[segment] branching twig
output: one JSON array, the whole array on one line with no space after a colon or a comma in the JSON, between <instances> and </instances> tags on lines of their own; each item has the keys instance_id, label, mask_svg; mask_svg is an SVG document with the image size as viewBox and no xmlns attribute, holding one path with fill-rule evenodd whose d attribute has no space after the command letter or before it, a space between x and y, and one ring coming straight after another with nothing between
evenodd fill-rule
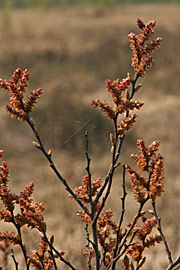
<instances>
[{"instance_id":1,"label":"branching twig","mask_svg":"<svg viewBox=\"0 0 180 270\"><path fill-rule=\"evenodd\" d=\"M26 269L29 270L29 266L27 254L26 249L24 244L23 244L21 231L21 227L19 227L16 223L14 219L14 214L12 210L11 212L12 218L12 222L16 229L18 233L19 238L20 240L19 245L21 248L24 258L26 265Z\"/></svg>"},{"instance_id":2,"label":"branching twig","mask_svg":"<svg viewBox=\"0 0 180 270\"><path fill-rule=\"evenodd\" d=\"M43 270L45 270L45 267L44 262L42 258L37 251L36 254L38 257L42 265Z\"/></svg>"},{"instance_id":3,"label":"branching twig","mask_svg":"<svg viewBox=\"0 0 180 270\"><path fill-rule=\"evenodd\" d=\"M87 165L86 169L88 174L89 180L89 186L88 193L90 201L91 209L91 214L90 212L91 219L93 222L95 213L95 208L96 204L92 201L91 178L90 165L89 150L88 146L89 146L88 132L87 131L85 135L86 137L86 151ZM92 223L93 241L93 247L95 252L96 262L96 268L97 270L100 269L99 258L98 240L97 225L97 223L95 222Z\"/></svg>"},{"instance_id":4,"label":"branching twig","mask_svg":"<svg viewBox=\"0 0 180 270\"><path fill-rule=\"evenodd\" d=\"M19 264L16 260L15 258L13 249L11 249L11 256L15 264L15 270L18 270L18 264Z\"/></svg>"},{"instance_id":5,"label":"branching twig","mask_svg":"<svg viewBox=\"0 0 180 270\"><path fill-rule=\"evenodd\" d=\"M57 266L56 263L53 252L51 245L49 247L50 249L49 253L50 253L54 266L55 270L57 270Z\"/></svg>"},{"instance_id":6,"label":"branching twig","mask_svg":"<svg viewBox=\"0 0 180 270\"><path fill-rule=\"evenodd\" d=\"M45 231L43 231L43 234L46 242L51 250L52 250L57 254L61 261L73 270L76 270L76 268L68 261L63 258L63 257L55 247L54 249L54 247L50 242L47 237Z\"/></svg>"}]
</instances>

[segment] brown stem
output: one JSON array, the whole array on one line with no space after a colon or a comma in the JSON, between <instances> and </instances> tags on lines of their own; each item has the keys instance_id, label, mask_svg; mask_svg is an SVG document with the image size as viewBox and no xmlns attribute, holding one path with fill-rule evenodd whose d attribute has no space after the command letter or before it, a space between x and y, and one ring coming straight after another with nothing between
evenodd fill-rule
<instances>
[{"instance_id":1,"label":"brown stem","mask_svg":"<svg viewBox=\"0 0 180 270\"><path fill-rule=\"evenodd\" d=\"M125 211L125 199L127 194L125 184L125 171L126 173L125 165L123 165L123 185L122 183L123 191L123 196L121 197L122 205L122 209L119 223L118 228L116 234L116 243L115 247L113 251L113 257L115 258L117 254L118 247L120 242L120 239L119 234L123 220L124 215ZM115 270L116 262L117 261L113 261L112 268L110 269Z\"/></svg>"},{"instance_id":2,"label":"brown stem","mask_svg":"<svg viewBox=\"0 0 180 270\"><path fill-rule=\"evenodd\" d=\"M18 264L19 264L16 260L16 259L14 255L13 249L11 249L11 255L13 260L15 264L15 270L18 270Z\"/></svg>"},{"instance_id":3,"label":"brown stem","mask_svg":"<svg viewBox=\"0 0 180 270\"><path fill-rule=\"evenodd\" d=\"M175 269L173 270L179 269L180 267L179 265L177 268L174 269L174 266L175 268L179 263L180 265L180 255L175 261L170 264L167 270L170 270Z\"/></svg>"},{"instance_id":4,"label":"brown stem","mask_svg":"<svg viewBox=\"0 0 180 270\"><path fill-rule=\"evenodd\" d=\"M156 206L155 201L152 201L152 205L154 213L155 216L158 224L158 227L157 228L161 236L164 243L165 249L167 253L169 261L170 264L174 263L173 262L170 250L167 242L163 233L161 225L161 221L159 217L158 216L156 209Z\"/></svg>"},{"instance_id":5,"label":"brown stem","mask_svg":"<svg viewBox=\"0 0 180 270\"><path fill-rule=\"evenodd\" d=\"M43 231L43 233L45 240L48 245L50 249L51 250L52 250L57 254L61 261L73 270L75 270L77 269L73 266L72 265L69 261L65 260L61 254L60 254L56 248L54 248L54 247L50 242L47 237L45 231Z\"/></svg>"},{"instance_id":6,"label":"brown stem","mask_svg":"<svg viewBox=\"0 0 180 270\"><path fill-rule=\"evenodd\" d=\"M96 205L92 200L91 180L90 163L89 150L88 146L89 146L88 132L87 131L85 135L86 137L86 150L85 155L86 153L87 165L86 170L88 174L89 180L89 186L88 193L91 207L91 211L90 216L91 214L91 218L92 222L94 220L94 216L96 211L95 210ZM98 270L100 269L99 256L98 240L97 225L97 219L96 221L92 223L93 241L93 246L95 254L96 260L96 270ZM90 265L89 266L90 268Z\"/></svg>"},{"instance_id":7,"label":"brown stem","mask_svg":"<svg viewBox=\"0 0 180 270\"><path fill-rule=\"evenodd\" d=\"M42 258L37 251L36 254L38 256L42 266L42 269L45 270L45 267L44 262Z\"/></svg>"},{"instance_id":8,"label":"brown stem","mask_svg":"<svg viewBox=\"0 0 180 270\"><path fill-rule=\"evenodd\" d=\"M86 236L87 241L87 245L86 246L88 250L89 255L88 264L89 270L91 270L92 269L91 264L91 259L92 255L90 251L90 242L92 245L92 241L90 240L88 228L88 224L86 224L85 229L87 237Z\"/></svg>"},{"instance_id":9,"label":"brown stem","mask_svg":"<svg viewBox=\"0 0 180 270\"><path fill-rule=\"evenodd\" d=\"M29 270L29 266L27 254L25 247L22 241L21 228L15 221L14 216L13 210L12 212L11 210L12 222L12 223L15 227L18 233L20 241L19 245L21 248L24 258L26 265L26 269Z\"/></svg>"},{"instance_id":10,"label":"brown stem","mask_svg":"<svg viewBox=\"0 0 180 270\"><path fill-rule=\"evenodd\" d=\"M17 228L18 234L19 235L21 242L20 240L20 244L19 244L23 253L26 265L26 269L29 270L29 266L28 259L25 247L22 241L22 237L20 227L16 225L16 230Z\"/></svg>"},{"instance_id":11,"label":"brown stem","mask_svg":"<svg viewBox=\"0 0 180 270\"><path fill-rule=\"evenodd\" d=\"M93 222L92 224L93 238L93 245L95 253L96 261L96 270L99 270L100 268L100 259L98 245L98 239L97 226L97 222Z\"/></svg>"},{"instance_id":12,"label":"brown stem","mask_svg":"<svg viewBox=\"0 0 180 270\"><path fill-rule=\"evenodd\" d=\"M87 161L87 165L86 170L88 174L89 180L89 184L88 191L89 199L91 206L91 216L92 214L94 211L93 207L94 208L92 200L92 191L91 178L90 163L91 160L89 156L89 144L88 133L87 130L85 134L86 140L86 149L85 153Z\"/></svg>"}]
</instances>

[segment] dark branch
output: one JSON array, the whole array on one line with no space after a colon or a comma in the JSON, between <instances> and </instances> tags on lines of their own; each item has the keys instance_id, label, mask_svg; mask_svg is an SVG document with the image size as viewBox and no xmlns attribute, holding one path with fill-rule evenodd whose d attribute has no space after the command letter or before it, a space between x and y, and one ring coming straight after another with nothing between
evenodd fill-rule
<instances>
[{"instance_id":1,"label":"dark branch","mask_svg":"<svg viewBox=\"0 0 180 270\"><path fill-rule=\"evenodd\" d=\"M15 264L15 270L18 270L18 264L20 263L17 262L15 258L13 249L11 249L11 255L13 260Z\"/></svg>"}]
</instances>

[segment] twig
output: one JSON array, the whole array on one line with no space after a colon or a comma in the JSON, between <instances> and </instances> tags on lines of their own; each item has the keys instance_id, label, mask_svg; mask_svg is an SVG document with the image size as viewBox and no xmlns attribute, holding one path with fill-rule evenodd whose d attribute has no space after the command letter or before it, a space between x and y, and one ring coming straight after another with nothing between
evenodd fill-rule
<instances>
[{"instance_id":1,"label":"twig","mask_svg":"<svg viewBox=\"0 0 180 270\"><path fill-rule=\"evenodd\" d=\"M122 207L120 219L118 227L116 234L116 245L113 252L113 257L115 258L117 254L118 247L120 242L120 239L119 234L123 220L124 215L125 211L125 199L127 194L126 190L125 181L125 171L126 173L125 165L123 165L123 181L122 185L123 189L123 196L121 197ZM112 268L110 269L114 270L116 265L116 261L113 261Z\"/></svg>"},{"instance_id":2,"label":"twig","mask_svg":"<svg viewBox=\"0 0 180 270\"><path fill-rule=\"evenodd\" d=\"M99 260L100 259L98 245L98 238L97 227L97 223L92 222L93 239L94 244L95 245L93 245L95 253L96 261L96 270L99 270L100 269L100 265Z\"/></svg>"},{"instance_id":3,"label":"twig","mask_svg":"<svg viewBox=\"0 0 180 270\"><path fill-rule=\"evenodd\" d=\"M54 247L50 242L47 237L45 231L43 231L43 233L45 240L49 247L51 249L57 254L61 261L71 268L72 270L76 270L76 269L69 261L65 260L61 254L60 254L56 248L54 248Z\"/></svg>"},{"instance_id":4,"label":"twig","mask_svg":"<svg viewBox=\"0 0 180 270\"><path fill-rule=\"evenodd\" d=\"M45 270L45 266L43 260L37 251L36 254L38 256L43 268L43 270Z\"/></svg>"},{"instance_id":5,"label":"twig","mask_svg":"<svg viewBox=\"0 0 180 270\"><path fill-rule=\"evenodd\" d=\"M19 227L19 225L15 222L14 215L13 211L11 211L12 219L12 223L15 227L18 233L20 240L19 247L20 245L23 254L26 265L26 269L29 270L29 266L27 254L26 249L24 244L23 244L21 231L21 227Z\"/></svg>"},{"instance_id":6,"label":"twig","mask_svg":"<svg viewBox=\"0 0 180 270\"><path fill-rule=\"evenodd\" d=\"M18 264L19 264L16 260L15 258L13 249L11 249L11 256L15 264L15 270L18 270Z\"/></svg>"},{"instance_id":7,"label":"twig","mask_svg":"<svg viewBox=\"0 0 180 270\"><path fill-rule=\"evenodd\" d=\"M89 256L88 262L89 270L91 270L91 255L92 257L90 250L89 244L92 243L92 242L89 237L88 224L86 224L85 229L87 237L86 240L87 238L87 245L86 246L88 250Z\"/></svg>"},{"instance_id":8,"label":"twig","mask_svg":"<svg viewBox=\"0 0 180 270\"><path fill-rule=\"evenodd\" d=\"M94 212L92 200L92 192L91 179L90 164L91 158L90 160L89 153L89 144L88 133L87 130L85 134L86 140L86 149L85 153L87 161L87 165L86 170L88 174L89 180L89 184L88 193L91 206L91 215L94 215L93 211Z\"/></svg>"},{"instance_id":9,"label":"twig","mask_svg":"<svg viewBox=\"0 0 180 270\"><path fill-rule=\"evenodd\" d=\"M124 215L125 211L125 200L127 195L125 181L125 175L126 171L124 163L123 166L123 181L122 185L123 189L123 196L121 198L122 204L122 208L120 220L118 228L118 233L119 233L123 220Z\"/></svg>"},{"instance_id":10,"label":"twig","mask_svg":"<svg viewBox=\"0 0 180 270\"><path fill-rule=\"evenodd\" d=\"M171 270L178 264L180 264L180 255L175 261L170 264L167 270ZM173 270L175 270L180 268L180 266L178 266L178 267Z\"/></svg>"},{"instance_id":11,"label":"twig","mask_svg":"<svg viewBox=\"0 0 180 270\"><path fill-rule=\"evenodd\" d=\"M85 135L86 137L86 152L85 152L87 160L87 165L86 169L88 174L89 180L89 188L88 193L90 201L91 207L91 214L90 212L91 219L92 221L94 220L95 210L96 202L95 204L92 200L91 180L90 164L89 151L89 144L88 133L87 131ZM92 222L92 227L93 237L93 247L95 252L96 262L96 268L97 270L100 269L99 258L98 240L97 226L96 222Z\"/></svg>"},{"instance_id":12,"label":"twig","mask_svg":"<svg viewBox=\"0 0 180 270\"><path fill-rule=\"evenodd\" d=\"M114 120L114 126L116 137L116 141L114 145L113 146L112 160L112 164L111 165L108 173L104 182L104 183L96 196L95 200L94 201L95 206L98 202L108 184L108 187L104 197L103 196L102 202L99 208L95 218L94 217L93 223L96 223L101 212L105 205L105 203L110 193L111 188L112 184L112 181L115 169L115 165L118 159L114 158L116 157L116 151L118 138L117 131L117 122L118 112Z\"/></svg>"},{"instance_id":13,"label":"twig","mask_svg":"<svg viewBox=\"0 0 180 270\"><path fill-rule=\"evenodd\" d=\"M53 252L51 245L48 247L50 248L49 252L53 261L54 266L55 270L57 270L57 266L56 263Z\"/></svg>"},{"instance_id":14,"label":"twig","mask_svg":"<svg viewBox=\"0 0 180 270\"><path fill-rule=\"evenodd\" d=\"M145 204L149 199L149 197L148 197L141 203L140 204L137 215L134 218L132 223L125 236L119 248L118 249L118 254L119 254L115 259L114 257L113 263L114 261L116 262L125 252L127 248L125 246L122 252L121 251L121 250L126 242L128 237L130 234L135 225L136 225L137 221L141 216L141 212L143 208L143 207Z\"/></svg>"},{"instance_id":15,"label":"twig","mask_svg":"<svg viewBox=\"0 0 180 270\"><path fill-rule=\"evenodd\" d=\"M173 262L170 250L167 242L163 233L161 225L161 221L157 214L156 208L155 201L152 201L152 205L154 213L155 216L158 224L158 227L157 228L161 236L165 246L165 249L167 253L169 261L170 264L174 263ZM170 269L172 269L171 267Z\"/></svg>"}]
</instances>

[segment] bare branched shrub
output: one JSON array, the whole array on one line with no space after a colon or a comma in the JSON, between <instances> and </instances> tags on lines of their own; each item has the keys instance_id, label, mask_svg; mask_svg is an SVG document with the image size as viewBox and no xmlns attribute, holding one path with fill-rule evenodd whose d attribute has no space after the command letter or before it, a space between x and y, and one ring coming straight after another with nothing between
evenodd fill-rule
<instances>
[{"instance_id":1,"label":"bare branched shrub","mask_svg":"<svg viewBox=\"0 0 180 270\"><path fill-rule=\"evenodd\" d=\"M156 201L161 195L164 190L164 171L163 158L158 152L160 141L153 141L148 147L143 140L137 140L138 154L131 155L140 171L127 164L123 164L120 158L124 138L136 122L137 114L132 111L142 109L143 103L134 99L136 92L140 90L142 85L137 83L138 79L143 76L151 67L154 60L151 53L161 45L162 38L150 39L154 33L156 22L151 20L145 25L142 20L138 19L137 24L140 29L140 34L129 33L128 37L133 54L132 61L132 66L134 70L134 76L128 73L126 78L113 81L106 79L106 89L111 94L113 105L109 105L106 101L94 100L91 105L99 108L113 123L115 132L110 134L111 152L112 157L110 167L105 179L91 176L91 160L89 154L89 145L88 132L86 132L86 156L87 164L86 169L87 173L83 178L83 184L73 190L57 168L53 160L51 150L46 150L42 142L40 134L33 119L30 115L42 93L42 88L35 90L25 99L26 89L28 85L29 73L27 69L23 71L19 68L14 72L11 80L0 80L0 87L10 93L10 104L5 107L10 116L27 123L34 133L36 140L32 143L46 158L50 166L73 200L79 205L80 209L77 214L85 224L87 246L83 249L83 255L87 257L87 268L92 269L116 269L137 270L145 266L146 257L144 251L159 243L163 242L168 259L169 265L168 269L179 269L180 257L173 261L170 250L162 229L160 219L156 209ZM56 248L54 244L54 236L48 237L47 232L47 225L44 219L43 212L45 208L43 204L35 202L32 197L34 190L34 183L30 183L18 194L14 194L9 188L9 171L7 162L3 161L0 167L0 196L3 207L0 211L0 222L11 223L15 228L17 232L0 232L0 248L4 255L4 268L7 269L7 257L11 251L11 256L14 263L14 269L19 269L19 264L12 246L18 245L21 249L24 260L24 269L58 269L57 260L59 260L71 269L76 270L75 263L65 257L65 252ZM121 199L122 205L119 215L119 221L113 220L113 210L104 208L109 197L113 196L112 187L113 177L118 166L122 166L122 195ZM135 201L139 204L138 210L133 219L129 220L128 224L124 224L124 217L126 209L125 204L127 198L126 183L126 171L129 174ZM38 230L40 237L39 249L28 252L25 245L22 230L24 226ZM151 202L152 207L151 211L152 217L148 218L144 209L147 202ZM0 157L3 157L3 150L0 150ZM18 204L20 210L15 209Z\"/></svg>"}]
</instances>

